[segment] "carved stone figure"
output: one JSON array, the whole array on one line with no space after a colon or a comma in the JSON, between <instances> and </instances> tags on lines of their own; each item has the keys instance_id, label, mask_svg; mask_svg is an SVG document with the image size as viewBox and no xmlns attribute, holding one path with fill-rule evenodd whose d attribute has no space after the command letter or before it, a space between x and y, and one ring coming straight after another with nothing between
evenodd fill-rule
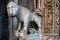
<instances>
[{"instance_id":1,"label":"carved stone figure","mask_svg":"<svg viewBox=\"0 0 60 40\"><path fill-rule=\"evenodd\" d=\"M35 14L26 8L18 5L14 2L9 2L7 5L7 11L9 16L12 17L16 17L17 19L20 23L23 22L24 24L23 30L22 28L20 31L20 33L23 33L21 35L25 37L24 35L28 34L27 33L28 26L30 21L35 21L39 28L39 30L43 31L41 29L41 21L42 23L41 17ZM19 25L19 27L20 27L20 26ZM37 30L37 32L38 32L38 31ZM41 33L41 35L42 35L42 34Z\"/></svg>"}]
</instances>

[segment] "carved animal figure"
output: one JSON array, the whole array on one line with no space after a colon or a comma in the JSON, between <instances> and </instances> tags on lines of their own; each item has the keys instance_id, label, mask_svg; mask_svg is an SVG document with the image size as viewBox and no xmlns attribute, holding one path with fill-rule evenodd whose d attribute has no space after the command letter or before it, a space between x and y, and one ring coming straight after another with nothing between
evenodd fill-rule
<instances>
[{"instance_id":1,"label":"carved animal figure","mask_svg":"<svg viewBox=\"0 0 60 40\"><path fill-rule=\"evenodd\" d=\"M12 17L16 17L19 22L23 22L24 23L24 27L20 32L24 34L24 35L27 34L28 25L30 21L35 21L41 31L42 31L41 28L41 21L42 23L41 17L35 14L26 8L16 4L15 2L9 2L7 5L7 9L8 15Z\"/></svg>"}]
</instances>

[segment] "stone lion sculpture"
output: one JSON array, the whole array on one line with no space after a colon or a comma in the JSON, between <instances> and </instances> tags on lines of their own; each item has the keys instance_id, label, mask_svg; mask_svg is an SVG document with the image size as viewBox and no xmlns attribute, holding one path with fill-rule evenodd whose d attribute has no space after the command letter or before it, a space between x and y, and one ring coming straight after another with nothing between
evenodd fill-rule
<instances>
[{"instance_id":1,"label":"stone lion sculpture","mask_svg":"<svg viewBox=\"0 0 60 40\"><path fill-rule=\"evenodd\" d=\"M41 28L41 21L42 23L41 17L35 14L26 8L16 4L15 2L10 2L7 4L7 8L8 16L11 17L16 17L16 18L19 22L23 22L24 24L24 28L21 30L19 31L23 34L20 35L26 35L27 33L28 25L30 21L35 21L41 31L42 31ZM17 24L16 23L16 25L17 25Z\"/></svg>"}]
</instances>

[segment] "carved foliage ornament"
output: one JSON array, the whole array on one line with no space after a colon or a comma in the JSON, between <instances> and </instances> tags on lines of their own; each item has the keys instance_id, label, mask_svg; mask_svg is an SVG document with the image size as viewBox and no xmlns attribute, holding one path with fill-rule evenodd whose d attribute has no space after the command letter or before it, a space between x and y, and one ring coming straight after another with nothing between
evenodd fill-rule
<instances>
[{"instance_id":1,"label":"carved foliage ornament","mask_svg":"<svg viewBox=\"0 0 60 40\"><path fill-rule=\"evenodd\" d=\"M53 0L45 0L45 26L44 30L45 28L45 33L49 33L46 35L49 35L53 33L53 5L52 7L53 3L52 5Z\"/></svg>"}]
</instances>

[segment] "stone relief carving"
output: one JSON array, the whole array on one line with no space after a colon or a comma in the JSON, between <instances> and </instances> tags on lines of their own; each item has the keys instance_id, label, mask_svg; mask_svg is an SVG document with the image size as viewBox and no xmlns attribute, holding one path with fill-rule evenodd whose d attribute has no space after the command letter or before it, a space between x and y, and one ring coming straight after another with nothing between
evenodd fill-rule
<instances>
[{"instance_id":1,"label":"stone relief carving","mask_svg":"<svg viewBox=\"0 0 60 40\"><path fill-rule=\"evenodd\" d=\"M37 25L38 25L39 28L38 31L36 31L36 34L38 34L39 33L41 37L40 38L42 40L42 36L43 34L42 34L42 30L41 30L41 17L35 14L29 10L27 8L17 5L15 2L10 2L7 4L7 12L8 12L8 15L9 17L12 17L12 18L15 17L19 21L19 23L22 23L23 22L24 26L23 29L20 29L20 31L17 29L17 30L15 30L16 32L12 31L15 33L17 32L17 34L15 36L17 36L17 38L20 38L19 40L25 40L25 37L27 35L27 29L28 29L28 26L30 21L33 21L36 22ZM31 29L30 32L33 33L33 31L35 31L35 30L33 30ZM14 27L14 26L11 26L15 28L16 26ZM18 26L20 28L21 26ZM18 30L19 32L17 32ZM42 12L40 13L41 14ZM43 16L43 15L40 15ZM13 24L13 23L12 24ZM14 30L14 29L13 29ZM32 30L32 31L31 30ZM21 38L22 37L22 38Z\"/></svg>"},{"instance_id":2,"label":"stone relief carving","mask_svg":"<svg viewBox=\"0 0 60 40\"><path fill-rule=\"evenodd\" d=\"M55 10L53 9L54 7L53 5L55 5L56 6L56 8L58 8L59 5L58 6L59 2L58 2L55 0L56 4L54 4L54 0L41 0L44 1L44 3L41 3L41 5L44 4L44 10L45 10L45 14L44 17L45 17L45 21L44 24L45 24L45 27L44 28L42 27L44 29L44 34L48 35L49 37L46 38L46 40L51 40L51 39L54 40L52 37L54 37L54 36L51 37L51 34L53 34L53 33L58 33L58 29L59 29L59 19L58 19L59 18L58 16L59 16L59 14L57 14L58 13L58 9L56 9L57 12L56 12L56 18L55 18L56 20L55 21L56 21L56 27L53 27L54 24L53 24L54 23L53 20L54 20L53 14L54 15L54 12L53 11ZM36 9L36 5L34 10ZM55 29L55 32L54 31L53 28ZM41 8L42 9L42 7ZM36 4L36 3L35 3ZM43 10L42 11L43 11ZM58 19L58 20L57 19ZM30 31L31 31L31 30ZM44 39L45 40L45 39ZM57 39L58 40L58 39Z\"/></svg>"},{"instance_id":3,"label":"stone relief carving","mask_svg":"<svg viewBox=\"0 0 60 40\"><path fill-rule=\"evenodd\" d=\"M59 11L58 8L59 8L59 5L58 6L59 3L58 0L46 0L44 1L45 2L44 5L45 5L45 27L44 27L45 30L44 30L44 33L46 37L46 35L50 36L50 37L46 38L46 40L52 40L50 38L52 38L53 40L59 40L56 38L59 37L57 35L59 32L58 31L59 30L59 21L58 21L59 20L59 17L58 17L59 15L58 15L59 14ZM58 15L58 16L55 15ZM51 37L51 36L53 36ZM51 35L52 34L52 35Z\"/></svg>"},{"instance_id":4,"label":"stone relief carving","mask_svg":"<svg viewBox=\"0 0 60 40\"><path fill-rule=\"evenodd\" d=\"M46 29L45 27L46 30L51 30L46 32L46 33L51 34L53 34L50 32L54 30L52 30L53 28L53 10L52 1L54 0L48 0L50 1L46 0L45 3L45 13L46 11L45 16L45 25Z\"/></svg>"}]
</instances>

